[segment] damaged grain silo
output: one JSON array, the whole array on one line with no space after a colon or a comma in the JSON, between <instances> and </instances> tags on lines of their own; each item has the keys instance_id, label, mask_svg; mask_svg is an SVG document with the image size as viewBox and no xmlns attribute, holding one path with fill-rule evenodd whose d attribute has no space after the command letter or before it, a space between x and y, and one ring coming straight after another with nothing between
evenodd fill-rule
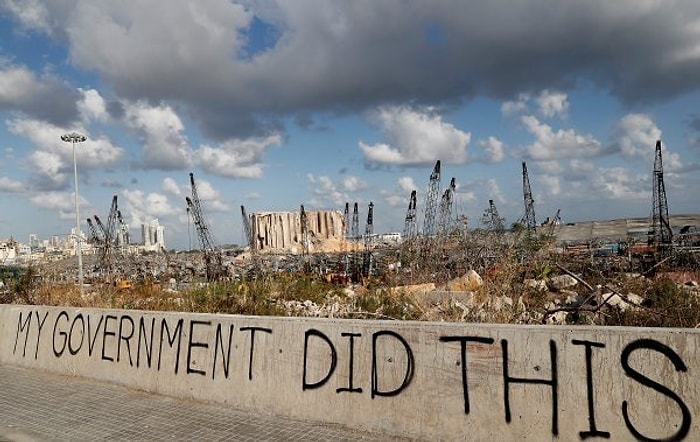
<instances>
[{"instance_id":1,"label":"damaged grain silo","mask_svg":"<svg viewBox=\"0 0 700 442\"><path fill-rule=\"evenodd\" d=\"M302 212L258 212L250 215L251 236L255 239L255 247L257 251L299 252L304 249L304 229L308 243L306 245L309 251L327 251L337 249L343 240L345 232L345 222L342 213L336 210L330 211L305 211L306 227L302 229Z\"/></svg>"}]
</instances>

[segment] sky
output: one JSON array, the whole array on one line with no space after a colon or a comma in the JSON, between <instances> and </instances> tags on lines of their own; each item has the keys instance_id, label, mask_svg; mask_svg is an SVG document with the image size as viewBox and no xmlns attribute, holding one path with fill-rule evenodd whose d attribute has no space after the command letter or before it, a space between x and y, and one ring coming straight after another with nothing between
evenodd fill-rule
<instances>
[{"instance_id":1,"label":"sky","mask_svg":"<svg viewBox=\"0 0 700 442\"><path fill-rule=\"evenodd\" d=\"M696 0L571 0L430 0L298 0L237 1L223 0L0 0L0 237L26 242L29 236L67 235L76 222L72 144L60 141L63 134L76 131L88 137L76 146L81 230L87 231L86 217L106 218L114 195L135 240L140 240L140 225L155 218L165 227L166 248L197 248L197 238L187 214L185 197L191 195L189 173L193 173L203 212L217 244L245 244L240 206L251 212L343 209L358 202L360 227L364 231L369 202L374 202L374 233L402 231L412 189L418 193L419 226L433 165L441 160L441 190L456 178L453 216L466 216L475 228L492 199L508 225L524 216L522 162L526 162L538 224L559 211L563 222L649 216L652 208L652 179L656 140L662 140L665 185L670 214L700 214L700 3Z\"/></svg>"}]
</instances>

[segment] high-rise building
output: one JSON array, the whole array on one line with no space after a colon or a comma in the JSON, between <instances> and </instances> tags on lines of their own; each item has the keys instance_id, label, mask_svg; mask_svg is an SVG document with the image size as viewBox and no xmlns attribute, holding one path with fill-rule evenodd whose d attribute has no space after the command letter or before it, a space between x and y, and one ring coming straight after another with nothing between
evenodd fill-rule
<instances>
[{"instance_id":1,"label":"high-rise building","mask_svg":"<svg viewBox=\"0 0 700 442\"><path fill-rule=\"evenodd\" d=\"M154 219L146 224L142 224L141 228L144 247L147 250L159 251L165 249L164 227L159 225L158 219Z\"/></svg>"},{"instance_id":2,"label":"high-rise building","mask_svg":"<svg viewBox=\"0 0 700 442\"><path fill-rule=\"evenodd\" d=\"M31 249L35 249L39 247L39 240L37 235L35 234L30 234L29 237L29 246Z\"/></svg>"}]
</instances>

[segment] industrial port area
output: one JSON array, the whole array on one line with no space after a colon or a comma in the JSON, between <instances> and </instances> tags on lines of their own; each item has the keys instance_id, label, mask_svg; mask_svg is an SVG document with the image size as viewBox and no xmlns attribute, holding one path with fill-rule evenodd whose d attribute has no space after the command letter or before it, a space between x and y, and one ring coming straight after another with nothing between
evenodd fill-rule
<instances>
[{"instance_id":1,"label":"industrial port area","mask_svg":"<svg viewBox=\"0 0 700 442\"><path fill-rule=\"evenodd\" d=\"M76 243L58 244L39 257L21 250L17 242L3 241L4 257L25 257L3 265L2 302L234 313L364 318L532 323L694 326L700 324L700 310L697 305L700 258L700 215L670 215L664 184L661 143L657 142L650 199L651 217L562 223L560 212L538 224L526 162L522 163L524 215L509 227L491 199L480 220L470 222L454 208L455 177L443 189L440 160L436 162L428 181L424 208L417 208L417 191L411 192L402 232L375 234L371 201L361 221L358 203L346 203L343 210L307 211L301 204L298 211L247 213L245 206L240 207L247 245L224 247L214 241L193 173L189 173L191 192L184 202L198 238L199 249L183 251L165 250L164 228L155 221L142 227L142 242L134 243L114 195L106 220L96 215L87 219L88 234L72 235Z\"/></svg>"}]
</instances>

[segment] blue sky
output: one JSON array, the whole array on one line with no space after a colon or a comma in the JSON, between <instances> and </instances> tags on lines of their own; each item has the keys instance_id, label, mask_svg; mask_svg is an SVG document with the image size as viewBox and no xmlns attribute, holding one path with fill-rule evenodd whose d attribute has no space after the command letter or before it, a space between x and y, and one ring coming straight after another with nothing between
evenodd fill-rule
<instances>
[{"instance_id":1,"label":"blue sky","mask_svg":"<svg viewBox=\"0 0 700 442\"><path fill-rule=\"evenodd\" d=\"M521 161L527 161L538 223L560 210L563 222L648 216L652 206L651 185L655 141L662 139L669 208L672 214L700 213L700 5L695 1L656 2L635 0L570 2L548 0L434 1L173 1L0 0L0 236L26 241L32 232L41 238L68 234L75 220L71 145L60 141L60 135L77 130L89 138L78 147L81 217L106 216L113 195L118 195L120 210L138 240L141 224L155 217L165 226L167 247L186 248L189 241L185 197L189 192L189 172L194 173L202 203L217 243L242 243L240 204L248 211L339 209L358 201L363 227L369 202L374 202L374 232L402 231L410 192L417 189L419 213L435 160L442 160L442 189L456 177L455 209L476 227L491 198L509 225L523 215Z\"/></svg>"}]
</instances>

